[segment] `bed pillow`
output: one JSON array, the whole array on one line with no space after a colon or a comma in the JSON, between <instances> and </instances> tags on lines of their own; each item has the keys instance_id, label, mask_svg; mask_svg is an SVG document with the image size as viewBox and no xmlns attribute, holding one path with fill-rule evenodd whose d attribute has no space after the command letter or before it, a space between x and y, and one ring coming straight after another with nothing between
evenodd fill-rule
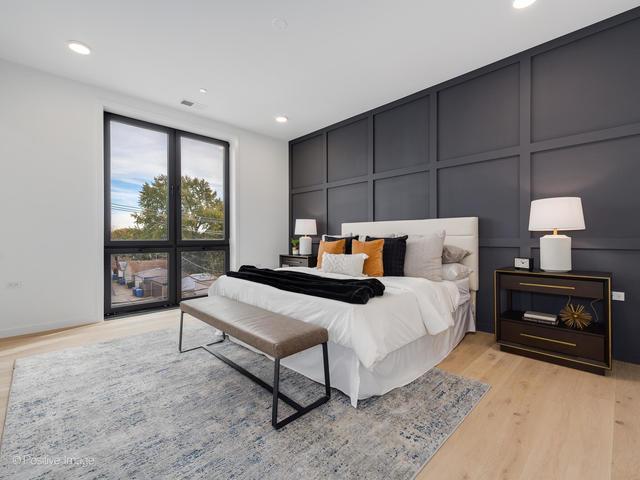
<instances>
[{"instance_id":1,"label":"bed pillow","mask_svg":"<svg viewBox=\"0 0 640 480\"><path fill-rule=\"evenodd\" d=\"M421 236L416 236L410 235L407 240L407 245L404 269L405 276L426 278L435 281L442 281L442 260L443 246L445 235L445 231L443 230L437 233Z\"/></svg>"},{"instance_id":2,"label":"bed pillow","mask_svg":"<svg viewBox=\"0 0 640 480\"><path fill-rule=\"evenodd\" d=\"M399 237L384 237L383 258L383 268L385 276L405 276L404 267L408 236ZM381 238L367 236L366 241L378 240Z\"/></svg>"},{"instance_id":3,"label":"bed pillow","mask_svg":"<svg viewBox=\"0 0 640 480\"><path fill-rule=\"evenodd\" d=\"M343 239L340 240L331 242L325 241L321 241L319 246L317 258L317 268L320 270L322 266L323 256L325 253L338 254L345 254L345 245L346 241Z\"/></svg>"},{"instance_id":4,"label":"bed pillow","mask_svg":"<svg viewBox=\"0 0 640 480\"><path fill-rule=\"evenodd\" d=\"M471 254L470 252L460 247L455 246L451 245L444 245L443 249L442 258L442 264L448 264L459 263L466 257Z\"/></svg>"},{"instance_id":5,"label":"bed pillow","mask_svg":"<svg viewBox=\"0 0 640 480\"><path fill-rule=\"evenodd\" d=\"M353 240L352 245L352 250L353 254L365 253L368 257L365 261L363 270L365 275L372 277L384 276L383 259L383 255L384 239L367 242L361 242L357 240Z\"/></svg>"},{"instance_id":6,"label":"bed pillow","mask_svg":"<svg viewBox=\"0 0 640 480\"><path fill-rule=\"evenodd\" d=\"M335 241L344 238L352 237L353 235L350 233L342 235L335 234L337 235L335 235L324 234L321 236L321 240L326 241Z\"/></svg>"},{"instance_id":7,"label":"bed pillow","mask_svg":"<svg viewBox=\"0 0 640 480\"><path fill-rule=\"evenodd\" d=\"M357 236L359 241L361 242L365 242L367 238L368 235L366 234L362 234ZM394 238L402 235L392 234L385 234L385 236L383 237L375 237L378 238Z\"/></svg>"},{"instance_id":8,"label":"bed pillow","mask_svg":"<svg viewBox=\"0 0 640 480\"><path fill-rule=\"evenodd\" d=\"M442 276L444 280L454 281L463 279L468 278L473 271L472 269L462 264L458 263L450 263L442 265Z\"/></svg>"},{"instance_id":9,"label":"bed pillow","mask_svg":"<svg viewBox=\"0 0 640 480\"><path fill-rule=\"evenodd\" d=\"M345 242L345 254L352 254L352 242L355 238L357 241L358 237L356 236L347 235L343 236L337 236L323 235L323 240L328 241L338 241L344 238Z\"/></svg>"},{"instance_id":10,"label":"bed pillow","mask_svg":"<svg viewBox=\"0 0 640 480\"><path fill-rule=\"evenodd\" d=\"M335 254L325 253L323 256L322 271L328 273L335 273L347 275L355 277L361 277L363 274L364 263L369 256L363 253L355 254Z\"/></svg>"}]
</instances>

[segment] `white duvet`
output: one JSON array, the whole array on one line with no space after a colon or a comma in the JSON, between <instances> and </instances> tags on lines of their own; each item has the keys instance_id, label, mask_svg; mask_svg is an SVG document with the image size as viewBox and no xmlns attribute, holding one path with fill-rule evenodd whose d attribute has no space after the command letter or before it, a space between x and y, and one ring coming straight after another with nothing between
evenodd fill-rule
<instances>
[{"instance_id":1,"label":"white duvet","mask_svg":"<svg viewBox=\"0 0 640 480\"><path fill-rule=\"evenodd\" d=\"M372 298L366 305L354 305L338 301L280 290L273 287L226 276L221 276L209 287L209 295L220 295L320 326L328 329L330 341L354 350L361 363L368 369L392 352L427 334L436 335L452 327L454 323L452 313L457 308L460 298L459 289L453 281L434 282L422 278L402 277L383 277L378 279L385 285L384 296ZM314 268L297 267L288 269L333 278L354 278L343 275L324 273Z\"/></svg>"}]
</instances>

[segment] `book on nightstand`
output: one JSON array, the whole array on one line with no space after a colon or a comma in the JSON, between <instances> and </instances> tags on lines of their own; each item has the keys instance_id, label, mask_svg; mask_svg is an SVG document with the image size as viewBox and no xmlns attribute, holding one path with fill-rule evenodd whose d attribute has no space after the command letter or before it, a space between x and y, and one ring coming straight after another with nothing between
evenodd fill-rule
<instances>
[{"instance_id":1,"label":"book on nightstand","mask_svg":"<svg viewBox=\"0 0 640 480\"><path fill-rule=\"evenodd\" d=\"M544 324L551 325L558 325L558 320L557 315L542 312L530 311L526 311L523 315L523 320Z\"/></svg>"}]
</instances>

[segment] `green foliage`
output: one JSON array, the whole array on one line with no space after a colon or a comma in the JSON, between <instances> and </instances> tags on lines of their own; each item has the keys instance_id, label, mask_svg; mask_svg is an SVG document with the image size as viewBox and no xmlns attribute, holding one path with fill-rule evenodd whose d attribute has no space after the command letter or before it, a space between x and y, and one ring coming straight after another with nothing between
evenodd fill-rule
<instances>
[{"instance_id":1,"label":"green foliage","mask_svg":"<svg viewBox=\"0 0 640 480\"><path fill-rule=\"evenodd\" d=\"M150 184L145 182L139 195L138 202L141 212L132 214L136 227L142 233L142 239L164 239L168 238L167 231L167 221L168 215L167 211L168 197L168 180L166 175L161 175L154 178L154 181Z\"/></svg>"},{"instance_id":2,"label":"green foliage","mask_svg":"<svg viewBox=\"0 0 640 480\"><path fill-rule=\"evenodd\" d=\"M224 251L183 251L181 254L181 264L182 276L186 276L203 272L212 273L217 276L223 275L225 273L225 256Z\"/></svg>"},{"instance_id":3,"label":"green foliage","mask_svg":"<svg viewBox=\"0 0 640 480\"><path fill-rule=\"evenodd\" d=\"M182 231L182 239L206 239L210 240L223 239L224 235L224 202L204 179L182 176L181 181ZM168 182L166 175L159 175L150 183L145 182L139 195L138 203L140 208L140 212L131 214L135 223L135 227L117 229L112 232L112 240L158 240L168 238L167 230Z\"/></svg>"},{"instance_id":4,"label":"green foliage","mask_svg":"<svg viewBox=\"0 0 640 480\"><path fill-rule=\"evenodd\" d=\"M112 239L117 240L136 240L141 238L141 234L140 229L136 228L122 228L113 230L111 235Z\"/></svg>"},{"instance_id":5,"label":"green foliage","mask_svg":"<svg viewBox=\"0 0 640 480\"><path fill-rule=\"evenodd\" d=\"M292 247L296 248L299 244L299 239L293 238L292 237L291 242Z\"/></svg>"},{"instance_id":6,"label":"green foliage","mask_svg":"<svg viewBox=\"0 0 640 480\"><path fill-rule=\"evenodd\" d=\"M218 198L217 192L211 189L207 181L202 179L183 176L181 183L182 227L182 235L184 239L224 239L224 204L222 199Z\"/></svg>"}]
</instances>

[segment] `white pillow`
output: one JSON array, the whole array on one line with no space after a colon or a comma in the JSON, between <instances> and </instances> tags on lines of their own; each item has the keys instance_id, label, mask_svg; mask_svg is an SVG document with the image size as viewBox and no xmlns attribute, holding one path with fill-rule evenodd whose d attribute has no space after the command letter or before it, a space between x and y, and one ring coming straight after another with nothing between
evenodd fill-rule
<instances>
[{"instance_id":1,"label":"white pillow","mask_svg":"<svg viewBox=\"0 0 640 480\"><path fill-rule=\"evenodd\" d=\"M405 235L389 234L380 235L368 234L362 234L358 236L358 240L361 242L367 242L366 238L367 236L379 238L395 238L399 236L403 236Z\"/></svg>"},{"instance_id":2,"label":"white pillow","mask_svg":"<svg viewBox=\"0 0 640 480\"><path fill-rule=\"evenodd\" d=\"M363 268L365 260L368 258L368 255L363 253L355 254L336 254L324 253L322 263L321 271L328 273L335 273L358 277L363 276Z\"/></svg>"},{"instance_id":3,"label":"white pillow","mask_svg":"<svg viewBox=\"0 0 640 480\"><path fill-rule=\"evenodd\" d=\"M435 281L442 281L442 256L444 240L446 235L445 231L442 230L436 233L422 236L412 235L408 235L404 268L405 276L412 277L420 277Z\"/></svg>"},{"instance_id":4,"label":"white pillow","mask_svg":"<svg viewBox=\"0 0 640 480\"><path fill-rule=\"evenodd\" d=\"M325 241L326 241L326 237L329 236L335 238L347 238L352 236L351 232L346 234L337 235L333 235L323 234L322 236L322 240Z\"/></svg>"},{"instance_id":5,"label":"white pillow","mask_svg":"<svg viewBox=\"0 0 640 480\"><path fill-rule=\"evenodd\" d=\"M465 265L458 263L451 263L447 264L442 264L442 276L444 280L454 281L463 279L469 277L473 270Z\"/></svg>"}]
</instances>

